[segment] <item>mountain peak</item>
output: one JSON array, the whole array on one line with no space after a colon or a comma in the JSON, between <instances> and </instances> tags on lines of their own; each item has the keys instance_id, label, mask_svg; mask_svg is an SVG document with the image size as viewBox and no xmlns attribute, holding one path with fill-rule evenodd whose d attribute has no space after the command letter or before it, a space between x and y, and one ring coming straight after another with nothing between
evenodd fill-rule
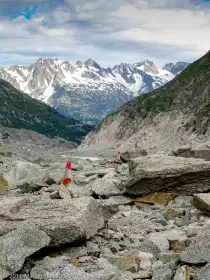
<instances>
[{"instance_id":1,"label":"mountain peak","mask_svg":"<svg viewBox=\"0 0 210 280\"><path fill-rule=\"evenodd\" d=\"M88 60L84 62L85 67L94 67L100 69L100 67L93 59L89 58Z\"/></svg>"},{"instance_id":2,"label":"mountain peak","mask_svg":"<svg viewBox=\"0 0 210 280\"><path fill-rule=\"evenodd\" d=\"M52 58L46 57L48 58L39 58L37 62L34 64L41 66L50 65L52 65L56 64L57 65L61 63L63 61L61 61L57 58Z\"/></svg>"},{"instance_id":3,"label":"mountain peak","mask_svg":"<svg viewBox=\"0 0 210 280\"><path fill-rule=\"evenodd\" d=\"M144 71L148 73L151 73L157 75L159 73L157 68L155 64L150 60L146 59L142 61L134 64L133 66L139 69L140 70Z\"/></svg>"},{"instance_id":4,"label":"mountain peak","mask_svg":"<svg viewBox=\"0 0 210 280\"><path fill-rule=\"evenodd\" d=\"M183 71L190 63L178 61L179 62L174 63L176 64L172 63L168 63L164 65L162 69L165 70L166 70L174 74L175 75L176 75Z\"/></svg>"}]
</instances>

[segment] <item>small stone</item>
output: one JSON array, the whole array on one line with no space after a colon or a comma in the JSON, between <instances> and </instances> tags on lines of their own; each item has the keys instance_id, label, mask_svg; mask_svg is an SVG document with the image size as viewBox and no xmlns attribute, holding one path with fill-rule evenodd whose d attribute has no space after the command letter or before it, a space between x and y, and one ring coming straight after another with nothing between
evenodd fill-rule
<instances>
[{"instance_id":1,"label":"small stone","mask_svg":"<svg viewBox=\"0 0 210 280\"><path fill-rule=\"evenodd\" d=\"M77 267L79 266L79 260L77 258L73 258L72 260L72 264Z\"/></svg>"},{"instance_id":2,"label":"small stone","mask_svg":"<svg viewBox=\"0 0 210 280\"><path fill-rule=\"evenodd\" d=\"M172 269L168 268L167 268L163 266L164 267L157 268L153 270L153 273L152 280L172 280L173 278L173 273Z\"/></svg>"},{"instance_id":3,"label":"small stone","mask_svg":"<svg viewBox=\"0 0 210 280\"><path fill-rule=\"evenodd\" d=\"M169 243L167 239L154 239L152 240L146 239L140 244L139 249L140 249L153 254L157 257L158 256L160 252L164 252L169 250Z\"/></svg>"},{"instance_id":4,"label":"small stone","mask_svg":"<svg viewBox=\"0 0 210 280\"><path fill-rule=\"evenodd\" d=\"M193 197L193 204L194 206L205 214L209 216L210 216L210 194L208 193L203 193L199 194L195 194Z\"/></svg>"},{"instance_id":5,"label":"small stone","mask_svg":"<svg viewBox=\"0 0 210 280\"><path fill-rule=\"evenodd\" d=\"M147 238L152 242L158 247L160 252L164 252L169 250L170 247L169 242L165 236L160 233L156 233L156 232L154 233L150 233Z\"/></svg>"},{"instance_id":6,"label":"small stone","mask_svg":"<svg viewBox=\"0 0 210 280\"><path fill-rule=\"evenodd\" d=\"M180 254L178 253L170 252L168 253L160 253L159 256L159 260L161 260L163 264L165 264L169 263L173 261L179 260L180 258Z\"/></svg>"},{"instance_id":7,"label":"small stone","mask_svg":"<svg viewBox=\"0 0 210 280\"><path fill-rule=\"evenodd\" d=\"M83 256L85 257L80 257L79 259L79 263L84 263L89 262L93 259L92 258L88 256Z\"/></svg>"},{"instance_id":8,"label":"small stone","mask_svg":"<svg viewBox=\"0 0 210 280\"><path fill-rule=\"evenodd\" d=\"M153 254L140 251L138 254L138 255L140 259L140 269L147 271L150 271L152 267L152 264L155 260L154 256L153 255Z\"/></svg>"},{"instance_id":9,"label":"small stone","mask_svg":"<svg viewBox=\"0 0 210 280\"><path fill-rule=\"evenodd\" d=\"M89 255L91 255L96 256L96 257L100 255L101 250L100 250L98 245L92 242L89 241L86 243L87 247L87 251Z\"/></svg>"},{"instance_id":10,"label":"small stone","mask_svg":"<svg viewBox=\"0 0 210 280\"><path fill-rule=\"evenodd\" d=\"M152 272L148 271L139 271L136 273L132 273L128 272L128 275L133 279L151 279L152 277Z\"/></svg>"},{"instance_id":11,"label":"small stone","mask_svg":"<svg viewBox=\"0 0 210 280\"><path fill-rule=\"evenodd\" d=\"M186 249L186 247L185 242L175 241L170 241L170 250L171 250L175 253L181 253L185 251Z\"/></svg>"},{"instance_id":12,"label":"small stone","mask_svg":"<svg viewBox=\"0 0 210 280\"><path fill-rule=\"evenodd\" d=\"M113 265L117 267L120 271L128 271L134 273L136 273L138 269L139 263L140 265L140 260L138 256L124 256L120 257L107 257L108 261Z\"/></svg>"},{"instance_id":13,"label":"small stone","mask_svg":"<svg viewBox=\"0 0 210 280\"><path fill-rule=\"evenodd\" d=\"M175 208L177 209L172 208L168 208L164 211L163 216L164 216L166 220L170 220L175 218L176 217L180 217L184 215L184 209L180 208L182 209Z\"/></svg>"},{"instance_id":14,"label":"small stone","mask_svg":"<svg viewBox=\"0 0 210 280\"><path fill-rule=\"evenodd\" d=\"M60 199L61 198L59 194L59 191L55 191L51 193L50 193L49 197L52 199Z\"/></svg>"},{"instance_id":15,"label":"small stone","mask_svg":"<svg viewBox=\"0 0 210 280\"><path fill-rule=\"evenodd\" d=\"M190 275L189 268L186 266L182 266L178 268L176 272L175 276L173 280L190 280Z\"/></svg>"},{"instance_id":16,"label":"small stone","mask_svg":"<svg viewBox=\"0 0 210 280\"><path fill-rule=\"evenodd\" d=\"M187 232L188 237L194 237L198 235L200 233L202 226L201 226L196 222L192 224L191 223L188 227Z\"/></svg>"},{"instance_id":17,"label":"small stone","mask_svg":"<svg viewBox=\"0 0 210 280\"><path fill-rule=\"evenodd\" d=\"M197 272L199 273L192 279L195 280L209 280L210 278L210 264L208 264L199 271L201 272Z\"/></svg>"},{"instance_id":18,"label":"small stone","mask_svg":"<svg viewBox=\"0 0 210 280\"><path fill-rule=\"evenodd\" d=\"M102 248L101 251L101 255L105 257L111 255L112 253L112 251L108 248Z\"/></svg>"},{"instance_id":19,"label":"small stone","mask_svg":"<svg viewBox=\"0 0 210 280\"><path fill-rule=\"evenodd\" d=\"M154 238L160 238L164 237L165 238L169 241L186 241L188 239L184 231L180 230L167 230L169 231L158 232L149 234L149 238L150 240Z\"/></svg>"},{"instance_id":20,"label":"small stone","mask_svg":"<svg viewBox=\"0 0 210 280\"><path fill-rule=\"evenodd\" d=\"M79 258L85 256L87 256L87 252L86 247L72 247L68 248L63 250L65 251L61 252L61 254L66 255L71 258Z\"/></svg>"},{"instance_id":21,"label":"small stone","mask_svg":"<svg viewBox=\"0 0 210 280\"><path fill-rule=\"evenodd\" d=\"M210 228L210 224L205 225L207 226L202 227L200 233L190 245L185 252L181 254L181 261L188 263L195 264L200 264L210 262L210 234L209 236Z\"/></svg>"},{"instance_id":22,"label":"small stone","mask_svg":"<svg viewBox=\"0 0 210 280\"><path fill-rule=\"evenodd\" d=\"M57 191L58 193L60 186L58 185L54 184L50 186L49 186L46 191L52 193Z\"/></svg>"}]
</instances>

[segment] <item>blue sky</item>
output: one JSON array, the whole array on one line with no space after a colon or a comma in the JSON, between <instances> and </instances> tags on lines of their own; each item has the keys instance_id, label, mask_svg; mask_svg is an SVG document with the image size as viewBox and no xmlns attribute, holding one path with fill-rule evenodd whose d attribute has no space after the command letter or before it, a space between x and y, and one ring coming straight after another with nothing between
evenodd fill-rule
<instances>
[{"instance_id":1,"label":"blue sky","mask_svg":"<svg viewBox=\"0 0 210 280\"><path fill-rule=\"evenodd\" d=\"M147 58L152 60L160 66L167 62L186 61L193 61L201 56L210 49L210 1L204 0L50 0L0 0L0 44L1 66L7 66L16 64L25 65L33 63L40 57L55 57L73 62L91 57L103 66L111 66L121 62L137 62Z\"/></svg>"}]
</instances>

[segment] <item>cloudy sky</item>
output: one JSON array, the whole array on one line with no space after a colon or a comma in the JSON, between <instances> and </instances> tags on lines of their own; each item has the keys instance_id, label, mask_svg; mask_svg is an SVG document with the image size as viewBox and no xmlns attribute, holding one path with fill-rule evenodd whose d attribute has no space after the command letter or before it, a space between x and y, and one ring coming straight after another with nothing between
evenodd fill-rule
<instances>
[{"instance_id":1,"label":"cloudy sky","mask_svg":"<svg viewBox=\"0 0 210 280\"><path fill-rule=\"evenodd\" d=\"M55 57L74 62L78 60L85 60L90 57L94 59L103 66L110 66L122 62L137 62L147 58L152 60L160 66L167 62L184 61L193 61L201 56L210 49L210 0L204 0L50 0L0 0L0 38L1 66L30 64L34 62L40 57Z\"/></svg>"}]
</instances>

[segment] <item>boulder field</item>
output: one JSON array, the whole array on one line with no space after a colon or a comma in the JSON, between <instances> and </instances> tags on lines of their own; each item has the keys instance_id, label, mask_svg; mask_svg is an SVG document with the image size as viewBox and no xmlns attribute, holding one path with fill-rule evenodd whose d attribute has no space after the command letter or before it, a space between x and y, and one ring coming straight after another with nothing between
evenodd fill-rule
<instances>
[{"instance_id":1,"label":"boulder field","mask_svg":"<svg viewBox=\"0 0 210 280\"><path fill-rule=\"evenodd\" d=\"M141 153L141 157L130 157L122 162L112 161L111 159L71 158L72 166L73 183L68 187L72 197L61 198L59 194L59 183L64 173L65 159L58 157L57 162L40 164L33 163L21 160L16 160L11 163L9 168L4 167L3 171L0 177L0 280L11 278L33 280L59 279L82 280L143 280L147 279L158 280L210 280L210 162L203 159L168 155L149 155ZM1 157L3 164L9 160Z\"/></svg>"}]
</instances>

